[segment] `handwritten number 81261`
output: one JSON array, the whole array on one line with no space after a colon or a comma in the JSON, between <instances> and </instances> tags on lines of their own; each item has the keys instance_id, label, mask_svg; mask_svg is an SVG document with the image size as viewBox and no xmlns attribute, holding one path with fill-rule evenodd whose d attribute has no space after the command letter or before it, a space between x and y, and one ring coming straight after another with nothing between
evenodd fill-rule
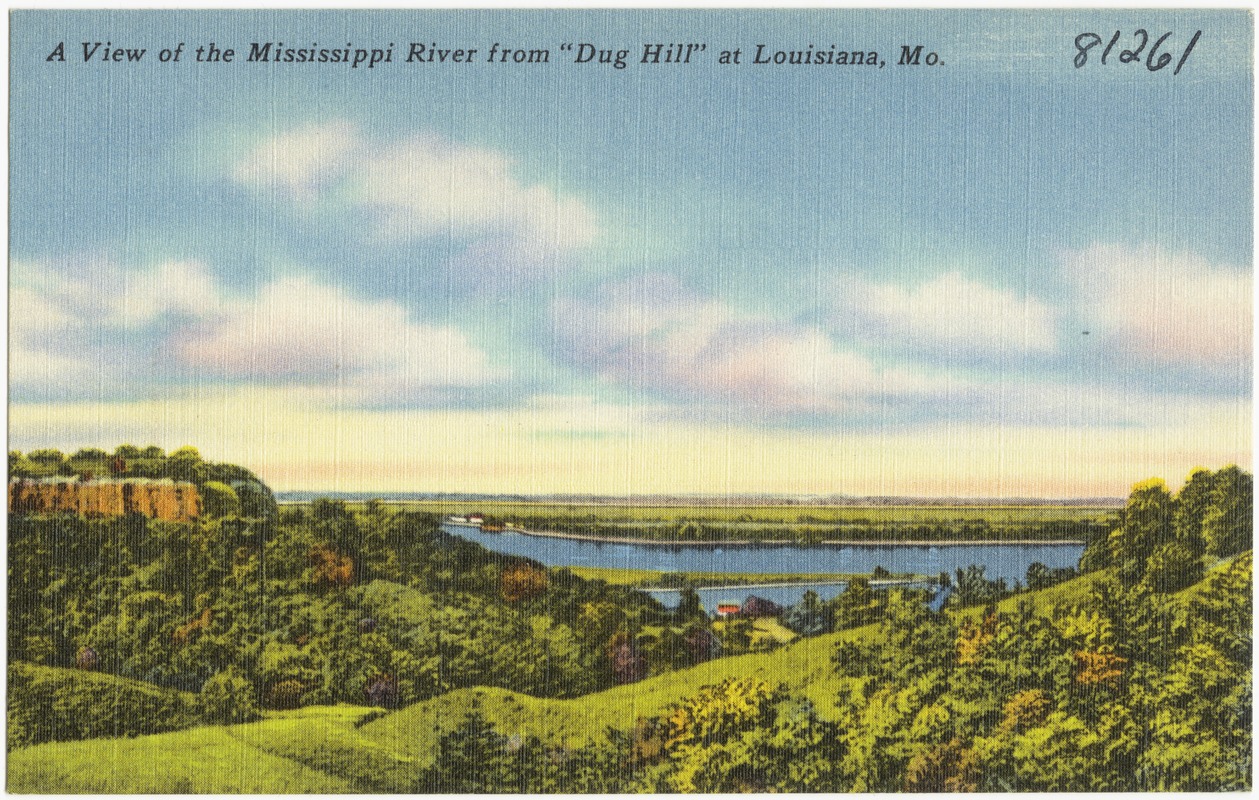
<instances>
[{"instance_id":1,"label":"handwritten number 81261","mask_svg":"<svg viewBox=\"0 0 1259 800\"><path fill-rule=\"evenodd\" d=\"M1173 57L1172 53L1163 49L1165 42L1174 34L1169 31L1158 38L1145 54L1145 67L1152 72L1159 71L1168 65ZM1074 66L1078 69L1084 67L1088 62L1090 50L1101 45L1104 40L1096 33L1086 32L1080 34L1075 38L1076 54L1074 58ZM1128 64L1141 61L1150 39L1149 33L1144 29L1137 29L1131 36L1136 47L1121 50L1118 55L1118 61L1123 64ZM1172 75L1178 75L1201 36L1202 30L1197 30L1182 52ZM1108 60L1121 37L1121 31L1116 30L1100 55L1100 63L1106 65Z\"/></svg>"}]
</instances>

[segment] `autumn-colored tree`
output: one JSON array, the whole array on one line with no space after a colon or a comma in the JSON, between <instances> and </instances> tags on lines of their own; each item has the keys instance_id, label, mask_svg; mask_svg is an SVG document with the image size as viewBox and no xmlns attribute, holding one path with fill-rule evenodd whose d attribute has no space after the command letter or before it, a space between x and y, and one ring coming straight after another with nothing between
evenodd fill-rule
<instances>
[{"instance_id":1,"label":"autumn-colored tree","mask_svg":"<svg viewBox=\"0 0 1259 800\"><path fill-rule=\"evenodd\" d=\"M609 641L606 651L606 655L609 662L613 679L618 684L626 684L635 682L646 677L648 673L648 666L644 657L640 654L632 636L623 631L618 631Z\"/></svg>"},{"instance_id":2,"label":"autumn-colored tree","mask_svg":"<svg viewBox=\"0 0 1259 800\"><path fill-rule=\"evenodd\" d=\"M374 676L364 688L364 694L370 705L393 709L398 707L399 701L399 687L397 679L393 675L386 673L382 673Z\"/></svg>"},{"instance_id":3,"label":"autumn-colored tree","mask_svg":"<svg viewBox=\"0 0 1259 800\"><path fill-rule=\"evenodd\" d=\"M509 603L514 603L535 598L545 593L548 585L548 574L544 568L526 561L517 561L504 568L501 577L501 588L503 599Z\"/></svg>"},{"instance_id":4,"label":"autumn-colored tree","mask_svg":"<svg viewBox=\"0 0 1259 800\"><path fill-rule=\"evenodd\" d=\"M960 627L956 644L958 655L958 663L962 665L974 665L980 661L986 648L996 636L998 623L997 615L993 613L986 616L979 624L968 620Z\"/></svg>"},{"instance_id":5,"label":"autumn-colored tree","mask_svg":"<svg viewBox=\"0 0 1259 800\"><path fill-rule=\"evenodd\" d=\"M977 792L981 771L980 755L972 748L965 746L961 740L954 738L917 754L908 761L905 777L905 790L911 792Z\"/></svg>"},{"instance_id":6,"label":"autumn-colored tree","mask_svg":"<svg viewBox=\"0 0 1259 800\"><path fill-rule=\"evenodd\" d=\"M1039 689L1031 689L1014 693L1003 707L1003 719L1000 726L1003 731L1014 733L1020 733L1043 724L1054 707L1052 700L1047 693Z\"/></svg>"},{"instance_id":7,"label":"autumn-colored tree","mask_svg":"<svg viewBox=\"0 0 1259 800\"><path fill-rule=\"evenodd\" d=\"M93 670L97 668L99 661L97 652L91 646L83 646L76 652L75 663L76 667L83 670Z\"/></svg>"},{"instance_id":8,"label":"autumn-colored tree","mask_svg":"<svg viewBox=\"0 0 1259 800\"><path fill-rule=\"evenodd\" d=\"M354 568L352 559L339 553L329 545L317 544L309 552L308 559L313 571L311 581L319 589L345 588L353 584L354 577Z\"/></svg>"},{"instance_id":9,"label":"autumn-colored tree","mask_svg":"<svg viewBox=\"0 0 1259 800\"><path fill-rule=\"evenodd\" d=\"M697 622L692 624L684 631L683 638L692 664L699 664L721 655L722 645L720 640L707 626Z\"/></svg>"},{"instance_id":10,"label":"autumn-colored tree","mask_svg":"<svg viewBox=\"0 0 1259 800\"><path fill-rule=\"evenodd\" d=\"M1075 666L1074 681L1080 686L1102 686L1117 688L1124 674L1124 669L1128 660L1111 653L1084 651L1076 651L1073 655Z\"/></svg>"},{"instance_id":11,"label":"autumn-colored tree","mask_svg":"<svg viewBox=\"0 0 1259 800\"><path fill-rule=\"evenodd\" d=\"M172 634L172 639L176 645L181 646L189 642L194 635L208 628L212 620L213 614L211 608L206 607L199 616L176 628Z\"/></svg>"}]
</instances>

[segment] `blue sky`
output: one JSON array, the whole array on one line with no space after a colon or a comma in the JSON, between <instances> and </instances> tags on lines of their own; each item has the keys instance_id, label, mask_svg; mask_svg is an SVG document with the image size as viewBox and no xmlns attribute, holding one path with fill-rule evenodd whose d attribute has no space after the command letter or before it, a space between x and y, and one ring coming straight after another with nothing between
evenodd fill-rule
<instances>
[{"instance_id":1,"label":"blue sky","mask_svg":"<svg viewBox=\"0 0 1259 800\"><path fill-rule=\"evenodd\" d=\"M1252 189L1251 23L1246 12L640 11L466 11L15 12L11 20L10 447L195 443L211 457L245 462L281 487L509 491L757 491L1007 495L1119 494L1150 472L1177 481L1192 467L1250 460ZM1072 67L1075 35L1146 27L1177 59L1195 30L1204 31L1179 76L1115 62ZM251 41L295 47L394 47L394 62L370 70L336 65L244 63ZM748 64L756 48L878 51L884 68ZM411 41L480 50L473 64L401 64ZM696 64L636 64L643 42L705 42ZM572 63L561 43L630 50L627 68ZM148 49L140 64L83 63L82 41ZM491 44L550 49L550 64L489 64L481 61ZM210 42L238 50L234 64L195 64L191 49ZM902 43L938 52L943 66L897 66ZM158 63L158 51L185 42L181 63ZM744 64L717 65L719 52L738 48ZM68 60L45 61L60 41Z\"/></svg>"}]
</instances>

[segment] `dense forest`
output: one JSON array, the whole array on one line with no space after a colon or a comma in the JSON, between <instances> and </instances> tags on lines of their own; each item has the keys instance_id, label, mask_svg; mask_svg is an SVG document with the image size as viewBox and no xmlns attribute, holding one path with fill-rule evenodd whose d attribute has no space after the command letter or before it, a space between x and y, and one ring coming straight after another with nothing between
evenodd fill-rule
<instances>
[{"instance_id":1,"label":"dense forest","mask_svg":"<svg viewBox=\"0 0 1259 800\"><path fill-rule=\"evenodd\" d=\"M266 720L335 703L364 707L355 735L378 749L317 760L355 791L613 792L1244 789L1251 787L1251 475L1235 467L1195 471L1176 493L1157 479L1137 484L1112 529L1091 532L1078 572L1028 569L1027 590L985 580L981 570L958 571L943 609L924 590L876 590L860 579L829 603L812 597L779 612L779 623L802 637L791 645L752 640L749 619L715 624L690 591L669 611L642 593L487 550L441 531L432 515L326 500L279 510L245 469L193 460L185 447L182 457L138 450L128 463L152 471L188 468L198 485L249 486L247 503L226 493L195 522L174 522L133 515L93 518L67 514L9 515L9 768L40 759L53 742L267 724ZM624 707L627 689L673 698L644 708L631 726L613 724L611 713L574 741L474 704L426 736L424 759L400 756L381 767L381 747L404 746L374 733L442 708L478 686L551 703ZM815 643L825 654L807 681L765 661ZM62 459L27 475L74 470L88 459ZM35 462L13 453L9 465Z\"/></svg>"}]
</instances>

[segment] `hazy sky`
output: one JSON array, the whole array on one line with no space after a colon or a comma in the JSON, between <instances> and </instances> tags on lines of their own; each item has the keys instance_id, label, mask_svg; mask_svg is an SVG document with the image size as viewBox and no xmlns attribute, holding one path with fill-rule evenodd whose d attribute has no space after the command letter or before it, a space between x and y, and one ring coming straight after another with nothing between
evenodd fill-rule
<instances>
[{"instance_id":1,"label":"hazy sky","mask_svg":"<svg viewBox=\"0 0 1259 800\"><path fill-rule=\"evenodd\" d=\"M1124 495L1132 482L1155 474L1176 485L1192 467L1250 462L1252 355L1252 26L1247 12L639 11L13 12L11 61L10 448L196 444L207 458L245 463L278 489L540 492L751 492L1012 496ZM307 49L393 48L392 64L248 63L252 43ZM752 64L755 50L877 51L884 67ZM1145 27L1174 58L1161 72L1118 59ZM1126 31L1104 66L1097 46L1082 70L1072 66L1077 33ZM647 43L706 44L689 65L638 63ZM468 63L405 63L411 44L478 50ZM147 50L139 63L84 60L84 42ZM486 63L492 45L549 51L549 63ZM627 53L624 66L572 63L582 44ZM897 66L903 43L939 53L938 66ZM233 63L196 63L196 47L235 49ZM1171 73L1195 30L1203 31L1178 76ZM720 53L738 48L742 64L719 65ZM183 42L179 61L159 58ZM66 61L46 60L64 42Z\"/></svg>"}]
</instances>

